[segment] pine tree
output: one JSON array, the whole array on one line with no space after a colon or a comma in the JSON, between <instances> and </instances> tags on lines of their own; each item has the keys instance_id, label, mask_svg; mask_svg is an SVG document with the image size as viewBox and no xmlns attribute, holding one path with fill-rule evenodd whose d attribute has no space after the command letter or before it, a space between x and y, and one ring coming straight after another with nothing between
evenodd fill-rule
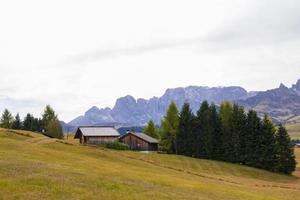
<instances>
[{"instance_id":1,"label":"pine tree","mask_svg":"<svg viewBox=\"0 0 300 200\"><path fill-rule=\"evenodd\" d=\"M222 140L222 150L223 154L221 159L225 161L229 161L233 160L234 152L234 145L232 139L231 125L232 123L232 114L233 110L232 106L229 102L225 102L221 104L220 111L221 128Z\"/></svg>"},{"instance_id":2,"label":"pine tree","mask_svg":"<svg viewBox=\"0 0 300 200\"><path fill-rule=\"evenodd\" d=\"M184 104L179 115L179 123L178 132L176 138L176 139L178 154L193 156L195 154L195 150L193 148L192 149L194 140L193 135L193 129L195 118L195 117L192 112L188 103L184 103Z\"/></svg>"},{"instance_id":3,"label":"pine tree","mask_svg":"<svg viewBox=\"0 0 300 200\"><path fill-rule=\"evenodd\" d=\"M43 123L41 119L37 118L34 118L33 116L32 123L32 131L41 132L42 132L43 127Z\"/></svg>"},{"instance_id":4,"label":"pine tree","mask_svg":"<svg viewBox=\"0 0 300 200\"><path fill-rule=\"evenodd\" d=\"M294 149L291 143L290 138L285 128L281 125L280 125L276 134L276 138L277 146L279 151L278 158L278 165L276 170L279 172L287 174L291 174L294 170L295 172L296 164L297 164L295 160Z\"/></svg>"},{"instance_id":5,"label":"pine tree","mask_svg":"<svg viewBox=\"0 0 300 200\"><path fill-rule=\"evenodd\" d=\"M32 131L38 131L38 118L33 117L32 122Z\"/></svg>"},{"instance_id":6,"label":"pine tree","mask_svg":"<svg viewBox=\"0 0 300 200\"><path fill-rule=\"evenodd\" d=\"M63 139L63 134L62 127L59 121L58 117L53 109L50 105L47 105L42 116L43 127L48 135L51 137L62 139ZM36 127L34 128L38 128L37 126L39 122L39 120L34 120L36 124Z\"/></svg>"},{"instance_id":7,"label":"pine tree","mask_svg":"<svg viewBox=\"0 0 300 200\"><path fill-rule=\"evenodd\" d=\"M252 110L250 110L247 115L247 123L246 127L247 135L246 133L245 158L245 164L249 166L256 167L260 167L257 165L261 162L259 162L260 158L260 151L259 151L261 144L261 136L260 132L261 126L261 121L256 112Z\"/></svg>"},{"instance_id":8,"label":"pine tree","mask_svg":"<svg viewBox=\"0 0 300 200\"><path fill-rule=\"evenodd\" d=\"M163 119L161 124L161 128L160 133L161 131L161 137L160 146L161 150L166 151L170 153L177 153L176 137L177 131L178 133L179 117L178 110L175 103L172 101Z\"/></svg>"},{"instance_id":9,"label":"pine tree","mask_svg":"<svg viewBox=\"0 0 300 200\"><path fill-rule=\"evenodd\" d=\"M13 129L21 129L22 125L22 123L20 119L19 112L15 117L15 119L12 126Z\"/></svg>"},{"instance_id":10,"label":"pine tree","mask_svg":"<svg viewBox=\"0 0 300 200\"><path fill-rule=\"evenodd\" d=\"M198 143L197 154L198 157L205 158L211 158L213 153L213 131L211 121L211 114L209 105L207 101L203 101L200 108L197 113L196 121L197 125L197 135L196 139Z\"/></svg>"},{"instance_id":11,"label":"pine tree","mask_svg":"<svg viewBox=\"0 0 300 200\"><path fill-rule=\"evenodd\" d=\"M46 128L47 127L49 122L53 120L57 120L58 118L53 109L50 105L47 105L42 115L42 119L44 128Z\"/></svg>"},{"instance_id":12,"label":"pine tree","mask_svg":"<svg viewBox=\"0 0 300 200\"><path fill-rule=\"evenodd\" d=\"M23 125L22 129L27 130L28 130L32 131L33 129L34 117L29 113L28 112L24 119L23 124Z\"/></svg>"},{"instance_id":13,"label":"pine tree","mask_svg":"<svg viewBox=\"0 0 300 200\"><path fill-rule=\"evenodd\" d=\"M23 123L22 129L27 130L38 132L42 132L43 126L43 124L42 119L36 118L31 114L29 112L25 117Z\"/></svg>"},{"instance_id":14,"label":"pine tree","mask_svg":"<svg viewBox=\"0 0 300 200\"><path fill-rule=\"evenodd\" d=\"M154 123L153 120L150 120L147 125L144 129L143 132L151 137L158 139L159 137L159 135L158 134Z\"/></svg>"},{"instance_id":15,"label":"pine tree","mask_svg":"<svg viewBox=\"0 0 300 200\"><path fill-rule=\"evenodd\" d=\"M13 122L14 120L11 113L10 113L8 109L5 109L0 120L0 124L2 128L12 128Z\"/></svg>"},{"instance_id":16,"label":"pine tree","mask_svg":"<svg viewBox=\"0 0 300 200\"><path fill-rule=\"evenodd\" d=\"M260 144L261 144L260 150L261 154L261 158L260 162L261 168L271 171L276 171L276 167L278 164L277 160L278 150L276 143L276 140L275 135L276 131L274 126L272 122L268 117L269 116L265 115L262 121L261 130L261 140Z\"/></svg>"},{"instance_id":17,"label":"pine tree","mask_svg":"<svg viewBox=\"0 0 300 200\"><path fill-rule=\"evenodd\" d=\"M245 138L246 132L245 134L246 128L246 116L243 107L241 107L236 104L233 105L231 124L230 126L231 132L231 141L233 146L232 151L230 158L232 158L228 161L235 163L244 163L245 147L246 143Z\"/></svg>"},{"instance_id":18,"label":"pine tree","mask_svg":"<svg viewBox=\"0 0 300 200\"><path fill-rule=\"evenodd\" d=\"M222 147L221 124L220 117L214 104L213 103L210 107L211 119L211 125L212 129L213 139L212 146L213 144L212 158L217 160L221 160L222 156Z\"/></svg>"}]
</instances>

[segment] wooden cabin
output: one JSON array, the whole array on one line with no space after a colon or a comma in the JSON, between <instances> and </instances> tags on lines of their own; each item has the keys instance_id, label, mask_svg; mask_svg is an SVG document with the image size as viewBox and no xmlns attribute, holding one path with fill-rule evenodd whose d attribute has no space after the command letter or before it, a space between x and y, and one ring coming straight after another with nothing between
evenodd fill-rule
<instances>
[{"instance_id":1,"label":"wooden cabin","mask_svg":"<svg viewBox=\"0 0 300 200\"><path fill-rule=\"evenodd\" d=\"M147 135L143 133L141 133L127 132L127 133L121 136L120 137L119 141L129 145L129 148L133 150L144 151L157 151L158 149L158 140Z\"/></svg>"},{"instance_id":2,"label":"wooden cabin","mask_svg":"<svg viewBox=\"0 0 300 200\"><path fill-rule=\"evenodd\" d=\"M120 135L117 130L113 127L109 126L82 126L77 129L76 133L74 138L75 138L79 139L81 144L103 144L113 142L117 142Z\"/></svg>"}]
</instances>

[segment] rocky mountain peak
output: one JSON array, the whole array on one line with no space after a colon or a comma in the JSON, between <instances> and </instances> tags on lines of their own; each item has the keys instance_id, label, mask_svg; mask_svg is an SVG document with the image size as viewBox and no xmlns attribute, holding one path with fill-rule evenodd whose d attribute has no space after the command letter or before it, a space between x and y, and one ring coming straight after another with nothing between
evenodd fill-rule
<instances>
[{"instance_id":1,"label":"rocky mountain peak","mask_svg":"<svg viewBox=\"0 0 300 200\"><path fill-rule=\"evenodd\" d=\"M137 103L136 102L135 98L130 95L128 95L117 99L114 109L120 107L124 106L125 107L133 106Z\"/></svg>"},{"instance_id":2,"label":"rocky mountain peak","mask_svg":"<svg viewBox=\"0 0 300 200\"><path fill-rule=\"evenodd\" d=\"M293 85L292 88L300 92L300 79L299 79L296 84Z\"/></svg>"},{"instance_id":3,"label":"rocky mountain peak","mask_svg":"<svg viewBox=\"0 0 300 200\"><path fill-rule=\"evenodd\" d=\"M99 108L96 106L91 107L90 109L85 112L85 115L89 115L91 113L95 113L99 112Z\"/></svg>"},{"instance_id":4,"label":"rocky mountain peak","mask_svg":"<svg viewBox=\"0 0 300 200\"><path fill-rule=\"evenodd\" d=\"M279 89L288 89L287 85L286 87L282 82L279 87Z\"/></svg>"}]
</instances>

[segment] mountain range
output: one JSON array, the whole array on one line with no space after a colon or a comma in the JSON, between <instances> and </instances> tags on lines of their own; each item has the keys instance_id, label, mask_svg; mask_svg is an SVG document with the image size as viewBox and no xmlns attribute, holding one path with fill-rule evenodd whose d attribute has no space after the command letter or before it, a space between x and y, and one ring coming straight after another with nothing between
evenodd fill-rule
<instances>
[{"instance_id":1,"label":"mountain range","mask_svg":"<svg viewBox=\"0 0 300 200\"><path fill-rule=\"evenodd\" d=\"M248 92L243 88L238 86L226 87L210 87L194 86L182 87L171 89L167 89L165 93L160 97L155 97L148 99L136 99L129 95L119 98L116 102L114 108L98 108L97 106L93 106L82 115L74 119L67 124L63 124L65 128L75 127L85 125L104 125L139 126L143 126L151 119L157 124L159 124L167 108L171 101L174 101L180 110L180 108L184 102L189 102L192 110L196 112L199 108L202 101L206 100L210 103L214 103L217 105L225 101L233 102L243 106L247 109L255 109L261 116L266 113L277 123L285 123L300 117L300 78L296 83L289 88L282 84L277 88L265 91L260 91Z\"/></svg>"}]
</instances>

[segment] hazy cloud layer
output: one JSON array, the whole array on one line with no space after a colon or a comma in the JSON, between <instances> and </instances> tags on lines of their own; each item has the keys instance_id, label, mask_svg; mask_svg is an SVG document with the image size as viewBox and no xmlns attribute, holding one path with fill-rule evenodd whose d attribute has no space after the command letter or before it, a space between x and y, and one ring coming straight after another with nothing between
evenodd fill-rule
<instances>
[{"instance_id":1,"label":"hazy cloud layer","mask_svg":"<svg viewBox=\"0 0 300 200\"><path fill-rule=\"evenodd\" d=\"M219 86L240 85L249 90L263 90L275 87L281 82L290 85L300 78L300 20L300 2L295 0L256 0L252 1L244 0L237 1L233 0L193 1L147 1L135 0L123 1L113 0L108 2L90 1L53 1L49 3L38 1L8 1L0 3L0 20L0 38L0 111L6 107L23 115L29 112L39 115L46 104L51 104L58 112L62 119L68 121L80 114L93 105L100 107L113 106L116 98L128 94L138 97L148 98L154 96L160 96L166 88L191 85Z\"/></svg>"},{"instance_id":2,"label":"hazy cloud layer","mask_svg":"<svg viewBox=\"0 0 300 200\"><path fill-rule=\"evenodd\" d=\"M148 53L154 51L160 50L168 48L175 48L181 46L191 45L195 45L201 41L201 39L197 38L193 39L188 39L175 41L165 42L159 42L148 44L144 44L140 46L135 46L128 48L113 49L101 50L97 50L77 55L67 57L67 58L62 60L59 64L63 65L64 64L70 64L68 65L77 64L81 64L87 62L93 62L104 59L108 59L108 58L112 59L119 56L130 56L138 54Z\"/></svg>"}]
</instances>

